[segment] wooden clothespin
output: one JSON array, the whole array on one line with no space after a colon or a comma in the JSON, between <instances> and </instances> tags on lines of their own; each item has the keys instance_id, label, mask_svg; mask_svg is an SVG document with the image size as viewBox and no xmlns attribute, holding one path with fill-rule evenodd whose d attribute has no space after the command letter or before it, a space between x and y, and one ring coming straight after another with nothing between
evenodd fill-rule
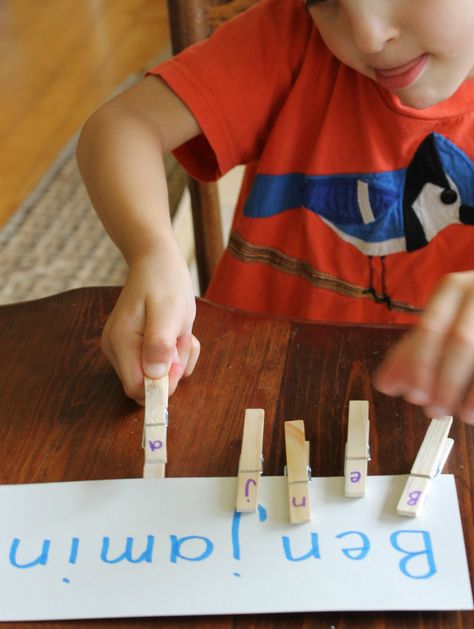
<instances>
[{"instance_id":1,"label":"wooden clothespin","mask_svg":"<svg viewBox=\"0 0 474 629\"><path fill-rule=\"evenodd\" d=\"M143 478L163 478L165 475L165 466L167 462L167 443L168 409L169 381L168 375L158 379L152 379L145 376L145 406L143 440L142 445L145 452L145 456L143 474Z\"/></svg>"},{"instance_id":2,"label":"wooden clothespin","mask_svg":"<svg viewBox=\"0 0 474 629\"><path fill-rule=\"evenodd\" d=\"M454 442L453 440L447 437L453 420L450 415L438 418L432 419L417 455L397 506L397 511L399 515L415 517L419 514L421 508L431 480L440 473L448 457Z\"/></svg>"},{"instance_id":3,"label":"wooden clothespin","mask_svg":"<svg viewBox=\"0 0 474 629\"><path fill-rule=\"evenodd\" d=\"M345 497L361 497L365 495L367 472L367 466L370 459L369 436L368 401L361 400L356 401L352 400L349 404L348 429L347 440L345 448L345 464L344 468L345 482Z\"/></svg>"},{"instance_id":4,"label":"wooden clothespin","mask_svg":"<svg viewBox=\"0 0 474 629\"><path fill-rule=\"evenodd\" d=\"M262 454L263 444L264 414L264 409L246 409L244 423L241 453L239 461L236 504L236 512L251 512L257 510L258 500L259 479L263 468L263 458Z\"/></svg>"},{"instance_id":5,"label":"wooden clothespin","mask_svg":"<svg viewBox=\"0 0 474 629\"><path fill-rule=\"evenodd\" d=\"M311 471L309 465L309 449L305 437L304 422L301 420L286 421L284 425L285 433L285 440L287 464L286 471L288 479L289 503L290 523L302 523L311 521L311 514L309 496L309 483L311 480Z\"/></svg>"}]
</instances>

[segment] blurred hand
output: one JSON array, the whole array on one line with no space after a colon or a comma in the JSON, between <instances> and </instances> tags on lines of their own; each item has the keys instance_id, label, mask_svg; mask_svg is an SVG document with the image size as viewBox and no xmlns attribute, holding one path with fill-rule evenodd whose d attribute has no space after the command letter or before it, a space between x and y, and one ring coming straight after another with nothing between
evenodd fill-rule
<instances>
[{"instance_id":1,"label":"blurred hand","mask_svg":"<svg viewBox=\"0 0 474 629\"><path fill-rule=\"evenodd\" d=\"M474 272L464 272L447 275L433 295L419 321L388 354L374 376L374 386L383 393L394 396L402 395L408 402L422 406L428 418L457 414L465 422L474 424Z\"/></svg>"}]
</instances>

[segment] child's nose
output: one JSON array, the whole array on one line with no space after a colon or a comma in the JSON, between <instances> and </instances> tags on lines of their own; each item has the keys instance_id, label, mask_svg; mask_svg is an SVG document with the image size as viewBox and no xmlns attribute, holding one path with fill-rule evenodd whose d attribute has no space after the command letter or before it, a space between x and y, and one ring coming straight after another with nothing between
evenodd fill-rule
<instances>
[{"instance_id":1,"label":"child's nose","mask_svg":"<svg viewBox=\"0 0 474 629\"><path fill-rule=\"evenodd\" d=\"M398 28L390 16L378 14L372 10L364 11L361 6L348 16L353 43L357 50L365 54L372 54L380 52L388 42L392 41L398 37Z\"/></svg>"}]
</instances>

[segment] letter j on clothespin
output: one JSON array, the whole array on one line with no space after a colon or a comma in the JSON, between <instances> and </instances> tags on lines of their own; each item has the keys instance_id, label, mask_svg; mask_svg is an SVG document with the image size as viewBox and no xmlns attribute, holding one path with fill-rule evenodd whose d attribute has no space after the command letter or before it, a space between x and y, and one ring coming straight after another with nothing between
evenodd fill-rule
<instances>
[{"instance_id":1,"label":"letter j on clothespin","mask_svg":"<svg viewBox=\"0 0 474 629\"><path fill-rule=\"evenodd\" d=\"M432 419L417 455L397 506L397 513L400 515L414 517L419 514L431 481L441 472L452 448L454 441L447 437L453 420L451 415Z\"/></svg>"},{"instance_id":2,"label":"letter j on clothespin","mask_svg":"<svg viewBox=\"0 0 474 629\"><path fill-rule=\"evenodd\" d=\"M311 470L309 466L308 444L305 441L304 421L300 420L288 421L284 422L286 455L287 461L286 471L288 479L289 510L291 523L302 523L311 521L311 514L309 496L309 484L311 480Z\"/></svg>"},{"instance_id":3,"label":"letter j on clothespin","mask_svg":"<svg viewBox=\"0 0 474 629\"><path fill-rule=\"evenodd\" d=\"M236 508L236 512L252 512L257 510L258 500L259 481L262 473L263 463L262 451L263 447L264 413L264 409L246 409L244 423L241 453L239 463L237 487Z\"/></svg>"},{"instance_id":4,"label":"letter j on clothespin","mask_svg":"<svg viewBox=\"0 0 474 629\"><path fill-rule=\"evenodd\" d=\"M369 408L368 401L360 400L351 400L349 404L348 429L345 451L345 463L344 467L345 483L345 497L361 497L365 496L368 462L370 460L369 437L369 417L368 419Z\"/></svg>"},{"instance_id":5,"label":"letter j on clothespin","mask_svg":"<svg viewBox=\"0 0 474 629\"><path fill-rule=\"evenodd\" d=\"M145 401L144 424L143 438L142 445L145 453L143 473L143 478L163 478L165 475L165 466L167 462L167 438L168 416L169 379L167 375L159 379L152 379L145 376L144 382L145 390Z\"/></svg>"}]
</instances>

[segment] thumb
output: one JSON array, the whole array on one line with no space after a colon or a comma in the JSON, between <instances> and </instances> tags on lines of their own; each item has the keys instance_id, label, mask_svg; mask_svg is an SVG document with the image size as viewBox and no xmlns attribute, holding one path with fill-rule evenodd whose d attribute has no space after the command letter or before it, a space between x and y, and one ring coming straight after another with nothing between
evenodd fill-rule
<instances>
[{"instance_id":1,"label":"thumb","mask_svg":"<svg viewBox=\"0 0 474 629\"><path fill-rule=\"evenodd\" d=\"M165 320L158 310L148 307L147 311L145 327L143 339L142 358L144 374L151 378L160 378L168 373L171 363L176 354L176 343L179 332L172 320Z\"/></svg>"}]
</instances>

